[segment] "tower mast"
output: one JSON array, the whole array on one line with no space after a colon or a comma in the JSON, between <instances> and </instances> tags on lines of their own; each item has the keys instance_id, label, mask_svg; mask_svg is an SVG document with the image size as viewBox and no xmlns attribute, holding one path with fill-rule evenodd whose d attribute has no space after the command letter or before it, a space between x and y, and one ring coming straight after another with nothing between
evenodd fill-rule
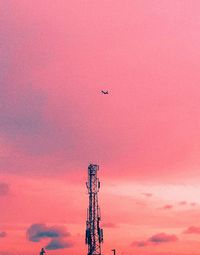
<instances>
[{"instance_id":1,"label":"tower mast","mask_svg":"<svg viewBox=\"0 0 200 255\"><path fill-rule=\"evenodd\" d=\"M86 243L88 246L88 255L101 255L101 244L103 241L103 229L100 228L100 219L101 221L100 209L98 203L98 194L100 186L100 182L97 176L97 171L99 170L99 166L98 165L90 164L88 167L88 180L86 184L88 190L89 198L89 206L87 211L86 230Z\"/></svg>"}]
</instances>

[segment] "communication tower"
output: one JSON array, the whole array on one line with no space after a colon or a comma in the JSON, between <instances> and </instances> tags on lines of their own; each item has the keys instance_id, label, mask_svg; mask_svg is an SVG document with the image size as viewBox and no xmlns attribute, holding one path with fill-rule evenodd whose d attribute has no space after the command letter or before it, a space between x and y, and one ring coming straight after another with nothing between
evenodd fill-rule
<instances>
[{"instance_id":1,"label":"communication tower","mask_svg":"<svg viewBox=\"0 0 200 255\"><path fill-rule=\"evenodd\" d=\"M88 255L101 255L101 244L103 241L103 230L100 226L101 215L100 214L100 209L98 203L98 194L100 187L100 182L97 176L97 171L99 170L99 166L98 165L90 164L88 167L88 180L86 184L88 190L89 198L89 206L87 211L86 230L86 243L88 246Z\"/></svg>"}]
</instances>

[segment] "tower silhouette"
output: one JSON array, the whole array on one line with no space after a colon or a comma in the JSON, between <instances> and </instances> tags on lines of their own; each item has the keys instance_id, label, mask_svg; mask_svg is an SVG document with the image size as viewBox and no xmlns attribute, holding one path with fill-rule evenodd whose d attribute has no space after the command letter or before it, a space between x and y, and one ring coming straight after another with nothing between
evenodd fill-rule
<instances>
[{"instance_id":1,"label":"tower silhouette","mask_svg":"<svg viewBox=\"0 0 200 255\"><path fill-rule=\"evenodd\" d=\"M100 214L100 209L98 203L98 194L100 187L100 182L97 176L97 171L99 170L99 166L98 165L90 164L88 167L88 180L86 184L88 190L89 198L89 206L87 211L86 232L86 243L88 246L88 255L101 255L101 244L103 241L103 230L100 226L101 215Z\"/></svg>"}]
</instances>

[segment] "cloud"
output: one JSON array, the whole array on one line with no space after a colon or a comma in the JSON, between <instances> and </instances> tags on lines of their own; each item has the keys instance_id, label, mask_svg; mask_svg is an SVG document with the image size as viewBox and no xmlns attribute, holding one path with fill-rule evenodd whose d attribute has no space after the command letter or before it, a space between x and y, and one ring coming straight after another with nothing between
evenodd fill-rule
<instances>
[{"instance_id":1,"label":"cloud","mask_svg":"<svg viewBox=\"0 0 200 255\"><path fill-rule=\"evenodd\" d=\"M31 81L26 83L32 83L29 85L25 85L22 81L18 81L15 83L6 81L0 85L0 101L2 105L0 115L0 134L8 140L15 147L20 149L26 154L41 156L42 155L48 155L64 148L66 150L71 148L72 142L71 136L61 130L62 129L55 121L51 121L52 115L50 117L48 110L49 101L48 92L45 91L37 87Z\"/></svg>"},{"instance_id":2,"label":"cloud","mask_svg":"<svg viewBox=\"0 0 200 255\"><path fill-rule=\"evenodd\" d=\"M166 205L162 207L162 209L167 210L174 208L173 207L173 205L167 204Z\"/></svg>"},{"instance_id":3,"label":"cloud","mask_svg":"<svg viewBox=\"0 0 200 255\"><path fill-rule=\"evenodd\" d=\"M34 224L30 226L27 231L27 239L30 241L35 242L39 242L43 239L48 238L60 238L70 236L70 233L66 231L64 227L58 226L54 226L50 227L45 225L46 224Z\"/></svg>"},{"instance_id":4,"label":"cloud","mask_svg":"<svg viewBox=\"0 0 200 255\"><path fill-rule=\"evenodd\" d=\"M1 182L0 183L0 196L4 196L8 194L10 189L9 190L9 185L7 183Z\"/></svg>"},{"instance_id":5,"label":"cloud","mask_svg":"<svg viewBox=\"0 0 200 255\"><path fill-rule=\"evenodd\" d=\"M151 193L143 193L141 194L147 197L152 197L154 195Z\"/></svg>"},{"instance_id":6,"label":"cloud","mask_svg":"<svg viewBox=\"0 0 200 255\"><path fill-rule=\"evenodd\" d=\"M107 228L117 228L117 225L114 223L109 222L107 223L102 224L102 227Z\"/></svg>"},{"instance_id":7,"label":"cloud","mask_svg":"<svg viewBox=\"0 0 200 255\"><path fill-rule=\"evenodd\" d=\"M53 238L46 246L45 248L48 250L54 250L58 249L69 248L73 246L71 242L58 238Z\"/></svg>"},{"instance_id":8,"label":"cloud","mask_svg":"<svg viewBox=\"0 0 200 255\"><path fill-rule=\"evenodd\" d=\"M0 251L0 255L13 255L13 252Z\"/></svg>"},{"instance_id":9,"label":"cloud","mask_svg":"<svg viewBox=\"0 0 200 255\"><path fill-rule=\"evenodd\" d=\"M132 243L132 246L137 247L145 247L151 245L156 245L164 243L173 242L178 241L178 239L175 235L171 235L164 233L159 233L157 234L156 234L152 236L146 240L142 241L136 241Z\"/></svg>"},{"instance_id":10,"label":"cloud","mask_svg":"<svg viewBox=\"0 0 200 255\"><path fill-rule=\"evenodd\" d=\"M182 201L178 203L180 204L178 205L182 206L187 205L187 202L186 201Z\"/></svg>"},{"instance_id":11,"label":"cloud","mask_svg":"<svg viewBox=\"0 0 200 255\"><path fill-rule=\"evenodd\" d=\"M116 76L115 68L111 69L109 86L114 93L105 103L99 95L94 96L103 82L95 82L101 77L105 77L107 70L105 63L107 58L106 54L99 55L97 72L90 73L95 63L93 56L94 52L105 51L104 44L98 40L94 43L94 33L99 38L104 38L104 22L99 22L97 26L100 29L94 29L92 21L86 25L90 28L86 31L89 43L85 43L85 38L80 31L79 20L84 19L81 12L77 11L74 17L76 36L66 37L64 26L70 18L71 14L63 16L64 7L59 4L45 13L46 21L42 19L46 8L37 8L37 4L32 5L25 2L14 8L4 0L6 4L1 33L4 57L1 66L2 76L12 84L17 82L19 90L32 79L36 86L43 86L48 92L53 94L52 101L48 103L46 110L52 115L59 116L63 121L59 125L56 118L52 120L71 136L76 136L73 155L71 160L77 161L85 158L86 162L95 155L103 163L107 154L109 165L115 170L117 164L122 177L134 180L138 178L167 181L174 177L175 181L179 181L180 175L178 171L182 172L191 166L184 167L186 163L192 163L190 155L196 157L195 150L196 138L198 134L198 124L199 108L198 95L199 89L195 85L198 76L191 67L184 62L184 68L189 71L184 73L179 68L174 71L174 66L178 66L179 56L179 43L173 45L176 56L176 60L173 65L167 64L167 76L163 69L159 70L157 79L146 82L147 78L151 76L152 69L148 67L149 63L153 60L151 67L157 68L160 59L165 63L166 59L171 58L165 51L151 59L152 50L150 46L145 53L130 43L129 53L134 49L136 56L134 62L127 53L127 67L125 71L122 67L124 61L115 62L115 58L121 58L120 52L112 54L109 63L112 67L113 63L119 71ZM143 55L140 54L145 54L147 61L138 66L139 70L147 63L148 72L144 77L137 71L134 89L138 93L133 93L131 72L132 68ZM45 142L51 140L42 135L34 142L34 136L29 146L33 145L35 152L41 148L45 151L54 146L45 146ZM72 112L74 119L73 126L78 132L69 132L65 123L68 116L66 109ZM181 94L179 84L173 84L170 74L172 71L176 80L182 80ZM66 18L64 23L61 18L56 19L54 26L50 26L53 16ZM113 30L113 25L107 20L107 27L115 34L117 30ZM121 78L126 76L126 90L121 85ZM63 54L61 44L66 44L66 50L69 54ZM125 30L126 35L132 40L132 35ZM181 175L184 180L186 174L191 175L190 171ZM116 172L108 167L111 176ZM142 39L143 34L140 30L138 38ZM165 77L163 86L158 82ZM191 55L184 52L185 59ZM127 109L132 109L131 115L127 113ZM35 15L26 15L26 10ZM124 44L124 35L119 43ZM41 140L43 147L36 145ZM69 142L65 136L66 148ZM88 14L87 23L92 18ZM89 54L77 54L81 51ZM156 43L157 36L152 37ZM82 42L76 45L75 40ZM91 99L95 97L95 105ZM87 63L87 67L83 68L84 63ZM144 83L144 88L138 85ZM110 44L110 37L106 37ZM53 140L59 142L61 138ZM2 86L7 87L2 81ZM138 96L133 99L133 94ZM165 115L166 121L162 122ZM64 157L69 157L66 152ZM172 28L175 34L176 28ZM126 128L134 125L134 128ZM199 160L195 158L197 162L199 166ZM181 165L177 168L177 162ZM188 78L193 80L189 83ZM120 170L124 169L125 174ZM191 41L189 45L194 45ZM187 125L182 124L187 121ZM163 171L162 176L159 171ZM131 25L128 23L123 26ZM38 168L43 169L40 165Z\"/></svg>"},{"instance_id":12,"label":"cloud","mask_svg":"<svg viewBox=\"0 0 200 255\"><path fill-rule=\"evenodd\" d=\"M70 233L66 231L66 229L62 226L48 226L44 224L32 224L27 230L27 239L32 242L39 242L43 239L51 239L49 243L47 244L45 248L48 250L52 250L68 248L72 247L73 245L70 241L63 239L70 236Z\"/></svg>"},{"instance_id":13,"label":"cloud","mask_svg":"<svg viewBox=\"0 0 200 255\"><path fill-rule=\"evenodd\" d=\"M200 234L200 227L190 226L192 227L190 227L182 233L186 234Z\"/></svg>"},{"instance_id":14,"label":"cloud","mask_svg":"<svg viewBox=\"0 0 200 255\"><path fill-rule=\"evenodd\" d=\"M17 85L11 85L6 83L1 86L6 86L6 89L0 87L1 91L0 99L3 106L1 110L0 117L0 131L4 133L13 139L17 136L26 136L36 134L40 131L44 124L43 115L46 99L44 95L41 90L36 89L30 85L26 88L22 88L25 86L21 86L21 90Z\"/></svg>"},{"instance_id":15,"label":"cloud","mask_svg":"<svg viewBox=\"0 0 200 255\"><path fill-rule=\"evenodd\" d=\"M133 242L132 245L132 246L137 247L144 247L149 245L148 241L135 241L137 242Z\"/></svg>"},{"instance_id":16,"label":"cloud","mask_svg":"<svg viewBox=\"0 0 200 255\"><path fill-rule=\"evenodd\" d=\"M158 243L173 242L178 240L178 239L175 235L171 235L164 233L161 233L154 235L148 239L149 242L154 243Z\"/></svg>"},{"instance_id":17,"label":"cloud","mask_svg":"<svg viewBox=\"0 0 200 255\"><path fill-rule=\"evenodd\" d=\"M3 231L1 232L0 233L0 238L3 238L7 236L7 233Z\"/></svg>"}]
</instances>

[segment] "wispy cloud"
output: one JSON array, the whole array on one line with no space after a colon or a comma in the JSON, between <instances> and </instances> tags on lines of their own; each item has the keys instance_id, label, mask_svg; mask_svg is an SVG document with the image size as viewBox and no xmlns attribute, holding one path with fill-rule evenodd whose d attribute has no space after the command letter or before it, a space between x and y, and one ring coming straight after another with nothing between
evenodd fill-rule
<instances>
[{"instance_id":1,"label":"wispy cloud","mask_svg":"<svg viewBox=\"0 0 200 255\"><path fill-rule=\"evenodd\" d=\"M0 232L0 238L3 238L7 236L7 233L5 231L1 231L3 232Z\"/></svg>"},{"instance_id":2,"label":"wispy cloud","mask_svg":"<svg viewBox=\"0 0 200 255\"><path fill-rule=\"evenodd\" d=\"M154 195L151 193L143 193L141 194L147 197L152 197Z\"/></svg>"},{"instance_id":3,"label":"wispy cloud","mask_svg":"<svg viewBox=\"0 0 200 255\"><path fill-rule=\"evenodd\" d=\"M118 227L117 224L111 222L107 222L107 223L102 224L102 227L107 228L117 228Z\"/></svg>"},{"instance_id":4,"label":"wispy cloud","mask_svg":"<svg viewBox=\"0 0 200 255\"><path fill-rule=\"evenodd\" d=\"M190 227L182 233L186 234L200 234L200 227L190 226Z\"/></svg>"},{"instance_id":5,"label":"wispy cloud","mask_svg":"<svg viewBox=\"0 0 200 255\"><path fill-rule=\"evenodd\" d=\"M181 206L183 206L187 205L187 201L183 201L179 202L180 207Z\"/></svg>"},{"instance_id":6,"label":"wispy cloud","mask_svg":"<svg viewBox=\"0 0 200 255\"><path fill-rule=\"evenodd\" d=\"M142 241L136 241L132 243L132 246L141 247L143 247L151 245L155 245L165 243L178 241L178 239L176 235L172 235L164 233L160 233L156 234L152 236L146 240Z\"/></svg>"},{"instance_id":7,"label":"wispy cloud","mask_svg":"<svg viewBox=\"0 0 200 255\"><path fill-rule=\"evenodd\" d=\"M169 204L167 204L163 206L162 209L167 210L169 210L173 208L173 205Z\"/></svg>"},{"instance_id":8,"label":"wispy cloud","mask_svg":"<svg viewBox=\"0 0 200 255\"><path fill-rule=\"evenodd\" d=\"M178 238L174 235L172 235L164 233L161 233L154 235L148 239L149 242L154 243L158 243L173 242L178 240Z\"/></svg>"},{"instance_id":9,"label":"wispy cloud","mask_svg":"<svg viewBox=\"0 0 200 255\"><path fill-rule=\"evenodd\" d=\"M10 188L8 184L3 182L0 182L0 196L4 196L8 194L9 194Z\"/></svg>"}]
</instances>

